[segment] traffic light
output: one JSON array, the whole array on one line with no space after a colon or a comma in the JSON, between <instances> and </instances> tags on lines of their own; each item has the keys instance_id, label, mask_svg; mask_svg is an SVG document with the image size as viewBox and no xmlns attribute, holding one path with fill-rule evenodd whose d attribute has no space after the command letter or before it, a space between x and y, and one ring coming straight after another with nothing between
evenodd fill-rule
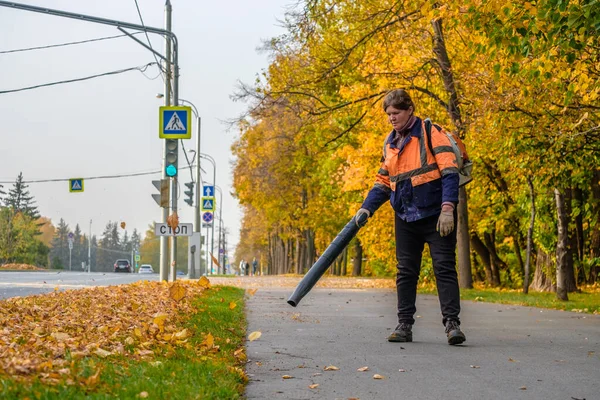
<instances>
[{"instance_id":1,"label":"traffic light","mask_svg":"<svg viewBox=\"0 0 600 400\"><path fill-rule=\"evenodd\" d=\"M159 206L164 208L168 208L169 204L169 179L163 179L161 180L155 180L151 183L159 190L160 194L152 194L152 196L155 201Z\"/></svg>"},{"instance_id":2,"label":"traffic light","mask_svg":"<svg viewBox=\"0 0 600 400\"><path fill-rule=\"evenodd\" d=\"M193 205L193 197L194 193L193 190L194 186L194 182L188 182L190 183L185 183L185 186L190 190L184 191L184 193L187 197L188 196L184 201L190 206L192 207Z\"/></svg>"},{"instance_id":3,"label":"traffic light","mask_svg":"<svg viewBox=\"0 0 600 400\"><path fill-rule=\"evenodd\" d=\"M177 176L178 168L178 139L167 139L166 142L167 153L166 154L166 176L173 177Z\"/></svg>"}]
</instances>

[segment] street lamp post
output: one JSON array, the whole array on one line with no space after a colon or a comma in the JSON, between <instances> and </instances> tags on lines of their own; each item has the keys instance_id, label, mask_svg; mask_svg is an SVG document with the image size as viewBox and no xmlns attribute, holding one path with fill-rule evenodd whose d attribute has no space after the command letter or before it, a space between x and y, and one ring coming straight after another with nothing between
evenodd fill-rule
<instances>
[{"instance_id":1,"label":"street lamp post","mask_svg":"<svg viewBox=\"0 0 600 400\"><path fill-rule=\"evenodd\" d=\"M220 261L221 238L222 224L223 224L222 219L222 206L223 194L222 190L218 185L214 184L215 189L219 192L219 218L218 216L219 221L218 244L218 259L220 263ZM214 222L213 224L213 228L212 249L210 250L214 251ZM224 265L223 267L218 267L221 272L220 268L223 268L223 272L224 270Z\"/></svg>"},{"instance_id":2,"label":"street lamp post","mask_svg":"<svg viewBox=\"0 0 600 400\"><path fill-rule=\"evenodd\" d=\"M213 166L213 184L216 188L216 163L213 157L207 154L203 153L198 153L200 158L203 158L211 162ZM213 222L212 226L211 241L212 239L211 250L215 249L214 248L214 222ZM210 263L210 271L212 274L213 265L213 261L211 256ZM208 261L208 254L207 256L207 263Z\"/></svg>"}]
</instances>

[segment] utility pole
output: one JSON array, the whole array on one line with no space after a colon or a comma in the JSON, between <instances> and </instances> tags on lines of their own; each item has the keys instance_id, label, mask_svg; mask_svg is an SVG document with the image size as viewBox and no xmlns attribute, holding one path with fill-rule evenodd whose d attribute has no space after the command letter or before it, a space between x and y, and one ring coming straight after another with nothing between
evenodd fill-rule
<instances>
[{"instance_id":1,"label":"utility pole","mask_svg":"<svg viewBox=\"0 0 600 400\"><path fill-rule=\"evenodd\" d=\"M171 106L171 75L172 71L171 66L171 43L167 36L165 39L165 61L164 65L165 75L165 87L164 106ZM168 236L160 236L160 281L167 281L169 273L168 256ZM165 31L171 31L171 20L172 8L169 0L166 0L165 7ZM166 139L163 143L163 158L162 179L169 179L166 172L168 151ZM169 207L165 207L161 209L161 222L166 223L169 213ZM172 200L173 194L171 184L170 196Z\"/></svg>"}]
</instances>

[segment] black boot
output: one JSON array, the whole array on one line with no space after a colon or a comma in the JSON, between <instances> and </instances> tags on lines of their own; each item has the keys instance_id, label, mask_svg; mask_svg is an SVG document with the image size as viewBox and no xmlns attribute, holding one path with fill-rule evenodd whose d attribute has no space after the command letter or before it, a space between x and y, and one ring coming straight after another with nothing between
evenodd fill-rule
<instances>
[{"instance_id":1,"label":"black boot","mask_svg":"<svg viewBox=\"0 0 600 400\"><path fill-rule=\"evenodd\" d=\"M388 342L412 342L412 325L407 323L399 323L396 328L394 332L388 337Z\"/></svg>"},{"instance_id":2,"label":"black boot","mask_svg":"<svg viewBox=\"0 0 600 400\"><path fill-rule=\"evenodd\" d=\"M448 340L448 344L452 345L456 345L461 344L467 340L463 332L461 331L459 322L455 320L448 320L446 323L446 329L445 331L447 335Z\"/></svg>"}]
</instances>

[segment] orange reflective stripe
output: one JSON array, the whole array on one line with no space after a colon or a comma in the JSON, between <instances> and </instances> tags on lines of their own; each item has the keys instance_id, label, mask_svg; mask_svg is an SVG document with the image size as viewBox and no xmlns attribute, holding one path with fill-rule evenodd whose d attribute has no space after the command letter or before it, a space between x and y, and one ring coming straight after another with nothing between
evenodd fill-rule
<instances>
[{"instance_id":1,"label":"orange reflective stripe","mask_svg":"<svg viewBox=\"0 0 600 400\"><path fill-rule=\"evenodd\" d=\"M412 177L411 180L412 186L415 187L441 178L440 172L436 167L436 169L417 176Z\"/></svg>"}]
</instances>

